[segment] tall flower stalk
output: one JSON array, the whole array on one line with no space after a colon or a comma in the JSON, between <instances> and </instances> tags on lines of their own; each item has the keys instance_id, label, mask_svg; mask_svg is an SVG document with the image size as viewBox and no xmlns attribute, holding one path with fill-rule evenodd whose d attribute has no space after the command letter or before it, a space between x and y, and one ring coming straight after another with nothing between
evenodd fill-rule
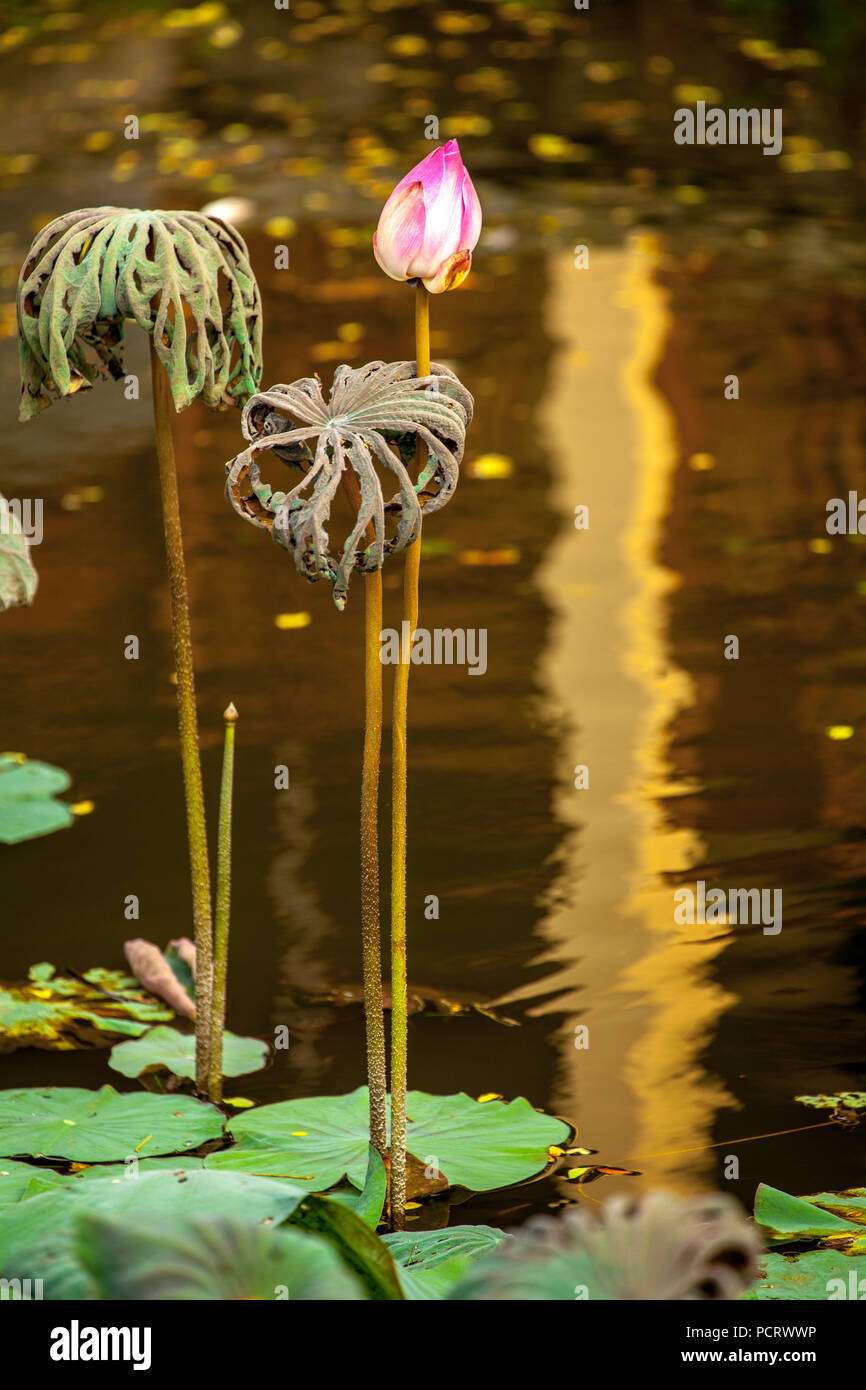
<instances>
[{"instance_id":1,"label":"tall flower stalk","mask_svg":"<svg viewBox=\"0 0 866 1390\"><path fill-rule=\"evenodd\" d=\"M209 1090L213 982L211 897L187 588L171 422L174 414L199 399L214 409L245 402L261 379L261 301L244 241L231 225L201 213L98 207L66 213L46 226L35 238L19 277L17 298L22 421L35 416L55 399L75 394L101 378L126 376L123 358L126 321L133 321L149 336L155 431L165 534L191 874L196 955L196 1087L204 1095Z\"/></svg>"},{"instance_id":2,"label":"tall flower stalk","mask_svg":"<svg viewBox=\"0 0 866 1390\"><path fill-rule=\"evenodd\" d=\"M239 516L270 533L275 543L293 556L298 572L311 581L326 579L332 584L334 601L340 611L345 607L351 575L356 569L365 575L365 727L361 804L361 868L363 956L372 1142L386 1155L385 1043L383 1026L377 825L382 708L380 641L382 626L381 568L386 557L413 546L420 534L422 517L446 505L456 487L474 401L451 370L433 362L420 378L414 361L374 362L357 369L339 366L327 399L319 378L306 378L287 385L277 385L253 397L243 412L242 428L249 446L228 464L227 495ZM340 552L331 553L330 506L341 484L349 499L355 519ZM289 491L274 491L259 471L261 458L286 465L301 477ZM395 477L399 491L386 503L380 470Z\"/></svg>"},{"instance_id":3,"label":"tall flower stalk","mask_svg":"<svg viewBox=\"0 0 866 1390\"><path fill-rule=\"evenodd\" d=\"M380 658L380 636L383 620L383 591L381 569L376 569L365 575L365 693L360 822L362 964L371 1143L384 1159L387 1153L387 1077L382 982L378 816L383 706L382 664ZM343 485L354 511L358 514L362 504L361 491L355 472L347 469L343 476ZM371 522L365 539L375 544L375 528Z\"/></svg>"},{"instance_id":4,"label":"tall flower stalk","mask_svg":"<svg viewBox=\"0 0 866 1390\"><path fill-rule=\"evenodd\" d=\"M177 476L171 424L174 409L169 379L159 360L152 341L150 345L153 408L163 516L178 704L178 718L192 886L194 937L196 948L196 1087L203 1093L210 1094L213 971L211 890L189 609Z\"/></svg>"},{"instance_id":5,"label":"tall flower stalk","mask_svg":"<svg viewBox=\"0 0 866 1390\"><path fill-rule=\"evenodd\" d=\"M373 244L377 262L391 278L415 285L415 338L416 374L420 379L430 375L429 295L455 288L467 277L481 228L481 207L456 141L432 152L399 182L383 207ZM406 1169L407 1007L406 874L407 838L407 717L409 672L414 635L418 624L421 540L420 525L418 535L406 551L401 633L408 633L395 674L392 727L391 984L392 1001L390 1206L392 1227L398 1231L405 1225ZM425 447L421 438L416 436L416 473L425 476Z\"/></svg>"},{"instance_id":6,"label":"tall flower stalk","mask_svg":"<svg viewBox=\"0 0 866 1390\"><path fill-rule=\"evenodd\" d=\"M222 1101L222 1080L223 1038L225 1026L232 855L232 824L235 736L238 711L231 702L224 712L224 741L217 839L217 878L214 932L213 973L213 1002L209 1059L209 1098L216 1103Z\"/></svg>"},{"instance_id":7,"label":"tall flower stalk","mask_svg":"<svg viewBox=\"0 0 866 1390\"><path fill-rule=\"evenodd\" d=\"M411 652L419 615L419 591L421 556L421 532L406 552L403 585L403 624L401 628L401 659L395 670L392 722L392 840L391 863L391 1165L391 1217L395 1230L404 1226L406 1192L406 1111L408 1024L406 914L407 800L407 730L408 692ZM416 373L421 378L430 374L429 294L422 282L415 288L415 327ZM416 472L422 475L427 450L419 439L416 443ZM403 642L403 633L408 633L408 641Z\"/></svg>"}]
</instances>

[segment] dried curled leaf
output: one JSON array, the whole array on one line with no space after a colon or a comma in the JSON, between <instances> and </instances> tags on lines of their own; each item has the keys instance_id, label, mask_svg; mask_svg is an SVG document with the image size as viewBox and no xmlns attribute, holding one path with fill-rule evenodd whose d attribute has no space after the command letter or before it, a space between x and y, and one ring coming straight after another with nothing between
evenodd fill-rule
<instances>
[{"instance_id":1,"label":"dried curled leaf","mask_svg":"<svg viewBox=\"0 0 866 1390\"><path fill-rule=\"evenodd\" d=\"M197 397L215 409L247 399L261 381L261 301L243 238L228 224L198 212L158 211L102 207L79 210L59 217L41 231L32 244L18 281L19 358L22 390L20 419L31 419L55 399L92 385L98 377L123 377L124 320L133 320L150 336L169 377L176 410L183 410Z\"/></svg>"},{"instance_id":2,"label":"dried curled leaf","mask_svg":"<svg viewBox=\"0 0 866 1390\"><path fill-rule=\"evenodd\" d=\"M191 1019L195 1019L195 1005L181 985L161 951L152 943L140 938L124 942L124 952L133 974L149 992L168 1003L178 1014Z\"/></svg>"},{"instance_id":3,"label":"dried curled leaf","mask_svg":"<svg viewBox=\"0 0 866 1390\"><path fill-rule=\"evenodd\" d=\"M684 1199L653 1191L635 1200L617 1196L605 1204L598 1219L575 1207L556 1217L543 1216L528 1222L519 1235L479 1261L451 1296L463 1300L575 1300L729 1300L737 1298L757 1277L762 1246L757 1231L730 1197L713 1195Z\"/></svg>"},{"instance_id":4,"label":"dried curled leaf","mask_svg":"<svg viewBox=\"0 0 866 1390\"><path fill-rule=\"evenodd\" d=\"M299 573L312 582L324 578L332 582L335 605L344 608L352 570L371 571L381 567L387 554L404 549L418 537L424 515L445 506L457 485L465 438L475 405L470 394L449 368L433 363L430 376L415 377L416 362L375 362L356 369L339 366L327 401L317 376L278 386L251 398L243 413L243 433L251 445L228 465L227 495L239 516L271 532L274 541L292 554ZM360 486L361 506L338 560L332 555L327 528L331 505L346 469L353 470ZM304 475L289 492L276 491L262 481L256 457L267 450ZM396 475L400 490L386 505L376 462ZM417 439L427 446L429 457L414 483L409 472ZM373 525L375 540L363 549L359 548L369 525ZM386 537L386 515L397 519L396 534Z\"/></svg>"},{"instance_id":5,"label":"dried curled leaf","mask_svg":"<svg viewBox=\"0 0 866 1390\"><path fill-rule=\"evenodd\" d=\"M31 604L36 591L38 581L37 574L30 557L28 540L18 517L4 496L0 493L0 611L14 606Z\"/></svg>"}]
</instances>

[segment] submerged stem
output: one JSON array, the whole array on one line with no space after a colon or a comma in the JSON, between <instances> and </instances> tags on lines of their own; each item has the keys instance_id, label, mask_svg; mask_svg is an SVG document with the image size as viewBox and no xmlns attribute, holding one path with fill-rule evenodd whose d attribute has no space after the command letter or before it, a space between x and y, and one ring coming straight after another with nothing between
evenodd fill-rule
<instances>
[{"instance_id":1,"label":"submerged stem","mask_svg":"<svg viewBox=\"0 0 866 1390\"><path fill-rule=\"evenodd\" d=\"M209 1066L209 1098L216 1103L222 1101L223 1060L223 1037L225 1024L232 851L232 815L235 731L239 712L231 702L224 713L225 728L218 825L216 896L214 926L213 993L212 1027Z\"/></svg>"},{"instance_id":2,"label":"submerged stem","mask_svg":"<svg viewBox=\"0 0 866 1390\"><path fill-rule=\"evenodd\" d=\"M387 1151L386 1097L387 1093L386 1060L382 991L378 828L378 794L380 770L383 701L380 647L383 606L381 569L365 575L365 714L360 817L362 959L371 1142L384 1159ZM348 467L343 476L343 486L355 511L361 507L360 487L355 473ZM367 534L369 540L376 540L372 522Z\"/></svg>"},{"instance_id":3,"label":"submerged stem","mask_svg":"<svg viewBox=\"0 0 866 1390\"><path fill-rule=\"evenodd\" d=\"M391 1025L391 1222L394 1230L403 1229L405 1222L406 1176L407 1000L406 887L407 811L407 721L408 687L412 645L418 622L421 533L405 553L402 623L408 625L408 637L395 673L392 728L392 850L391 873L391 988L392 1002ZM420 283L415 292L416 375L420 377L430 374L429 317L429 295ZM416 445L416 468L423 468L427 451L419 441Z\"/></svg>"},{"instance_id":4,"label":"submerged stem","mask_svg":"<svg viewBox=\"0 0 866 1390\"><path fill-rule=\"evenodd\" d=\"M212 928L210 880L198 731L190 624L177 479L171 425L175 413L169 379L150 340L150 351L154 417L164 524L174 655L177 681L179 725L192 884L194 932L196 956L196 1087L202 1095L208 1091L212 988Z\"/></svg>"}]
</instances>

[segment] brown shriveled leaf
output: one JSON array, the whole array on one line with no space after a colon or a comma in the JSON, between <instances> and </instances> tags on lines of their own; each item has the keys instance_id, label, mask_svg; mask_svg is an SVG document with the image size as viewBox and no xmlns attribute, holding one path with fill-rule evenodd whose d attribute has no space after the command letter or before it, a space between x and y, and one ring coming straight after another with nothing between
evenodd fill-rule
<instances>
[{"instance_id":1,"label":"brown shriveled leaf","mask_svg":"<svg viewBox=\"0 0 866 1390\"><path fill-rule=\"evenodd\" d=\"M195 1005L181 985L159 948L151 942L139 938L124 942L124 952L133 973L146 990L167 1002L177 1013L190 1019L195 1019Z\"/></svg>"}]
</instances>

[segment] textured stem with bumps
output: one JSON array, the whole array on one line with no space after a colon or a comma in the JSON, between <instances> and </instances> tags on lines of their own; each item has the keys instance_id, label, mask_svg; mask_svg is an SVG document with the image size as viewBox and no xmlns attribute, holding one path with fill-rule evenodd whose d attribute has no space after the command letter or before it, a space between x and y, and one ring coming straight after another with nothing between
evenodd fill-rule
<instances>
[{"instance_id":1,"label":"textured stem with bumps","mask_svg":"<svg viewBox=\"0 0 866 1390\"><path fill-rule=\"evenodd\" d=\"M371 1143L384 1159L387 1153L386 1058L382 994L378 827L378 794L380 767L383 700L380 643L383 607L381 569L366 574L364 584L365 606L365 715L360 817L362 958ZM355 511L362 505L358 479L350 467L343 474L343 486ZM371 526L367 537L375 540L375 529Z\"/></svg>"},{"instance_id":2,"label":"textured stem with bumps","mask_svg":"<svg viewBox=\"0 0 866 1390\"><path fill-rule=\"evenodd\" d=\"M232 853L232 815L234 764L235 730L239 712L231 702L224 713L225 727L218 824L216 898L214 920L213 987L212 1027L210 1057L209 1099L218 1104L222 1099L223 1067L223 1039L225 1024Z\"/></svg>"},{"instance_id":3,"label":"textured stem with bumps","mask_svg":"<svg viewBox=\"0 0 866 1390\"><path fill-rule=\"evenodd\" d=\"M173 642L177 682L179 724L192 883L194 934L196 953L196 1089L202 1094L208 1093L212 997L212 925L210 880L196 706L191 636L177 479L171 424L175 411L169 379L150 340L154 416L165 534Z\"/></svg>"},{"instance_id":4,"label":"textured stem with bumps","mask_svg":"<svg viewBox=\"0 0 866 1390\"><path fill-rule=\"evenodd\" d=\"M407 818L407 707L411 651L419 613L419 585L421 550L421 532L406 552L403 595L403 624L408 624L408 639L395 672L392 731L391 979L391 1148L390 1152L391 1222L393 1230L402 1230L405 1224L406 1168L407 1008L406 883ZM416 374L420 377L430 375L429 314L429 294L420 282L415 291ZM425 461L426 448L419 442L416 446L416 465L419 472Z\"/></svg>"}]
</instances>

